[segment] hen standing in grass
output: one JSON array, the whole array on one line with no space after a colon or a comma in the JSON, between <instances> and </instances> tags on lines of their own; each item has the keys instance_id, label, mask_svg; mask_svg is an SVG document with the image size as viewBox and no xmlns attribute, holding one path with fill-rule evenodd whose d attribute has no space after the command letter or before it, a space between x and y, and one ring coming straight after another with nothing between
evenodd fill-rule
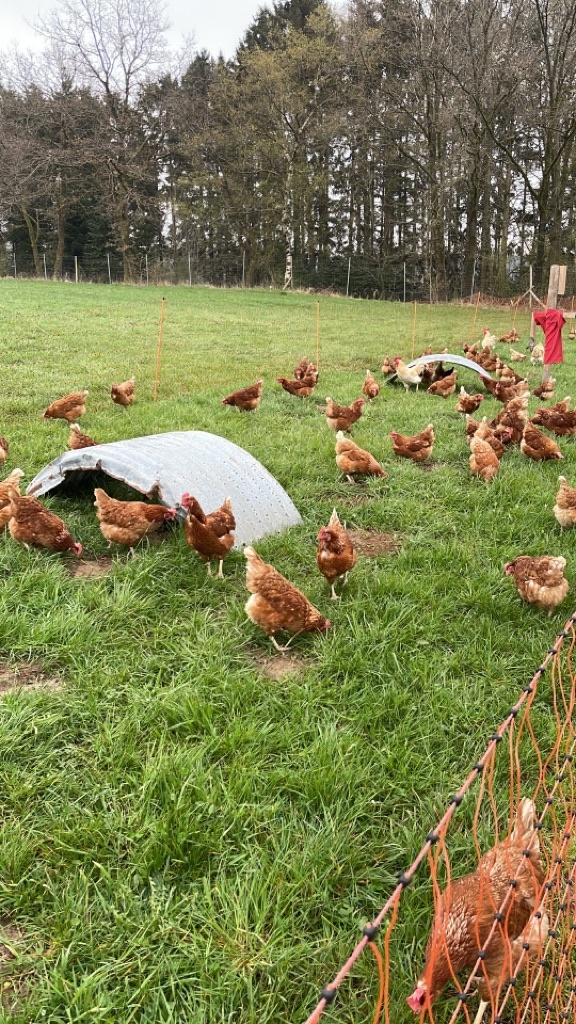
<instances>
[{"instance_id":1,"label":"hen standing in grass","mask_svg":"<svg viewBox=\"0 0 576 1024\"><path fill-rule=\"evenodd\" d=\"M159 530L165 522L173 521L177 514L176 509L157 504L151 504L141 501L123 501L111 498L102 488L96 488L94 492L98 518L101 531L107 541L128 546L132 555L134 554L134 545L144 537Z\"/></svg>"},{"instance_id":2,"label":"hen standing in grass","mask_svg":"<svg viewBox=\"0 0 576 1024\"><path fill-rule=\"evenodd\" d=\"M249 618L264 631L278 651L283 652L288 649L290 641L282 648L275 639L275 634L282 630L295 634L314 631L325 632L331 624L310 602L301 591L291 583L272 566L264 562L254 549L249 546L243 550L247 561L246 586L252 595L245 604L245 611Z\"/></svg>"},{"instance_id":3,"label":"hen standing in grass","mask_svg":"<svg viewBox=\"0 0 576 1024\"><path fill-rule=\"evenodd\" d=\"M531 423L543 426L558 436L564 436L568 437L576 434L576 410L571 410L567 408L559 410L557 407L563 403L557 403L557 406L549 408L539 407L531 418Z\"/></svg>"},{"instance_id":4,"label":"hen standing in grass","mask_svg":"<svg viewBox=\"0 0 576 1024\"><path fill-rule=\"evenodd\" d=\"M455 407L456 411L461 413L470 414L476 411L484 399L483 395L479 393L472 395L468 394L463 386L461 386L458 402L457 402Z\"/></svg>"},{"instance_id":5,"label":"hen standing in grass","mask_svg":"<svg viewBox=\"0 0 576 1024\"><path fill-rule=\"evenodd\" d=\"M521 353L511 347L510 352L510 361L524 361L527 357L526 353Z\"/></svg>"},{"instance_id":6,"label":"hen standing in grass","mask_svg":"<svg viewBox=\"0 0 576 1024\"><path fill-rule=\"evenodd\" d=\"M338 431L335 449L337 466L346 476L350 484L354 483L353 475L374 475L386 478L387 474L375 458L367 451L362 449L349 439L345 438L343 431Z\"/></svg>"},{"instance_id":7,"label":"hen standing in grass","mask_svg":"<svg viewBox=\"0 0 576 1024\"><path fill-rule=\"evenodd\" d=\"M404 386L405 390L409 390L410 386L416 386L416 390L423 381L417 366L412 367L408 367L398 355L393 361L394 370L398 378Z\"/></svg>"},{"instance_id":8,"label":"hen standing in grass","mask_svg":"<svg viewBox=\"0 0 576 1024\"><path fill-rule=\"evenodd\" d=\"M11 502L12 515L8 524L9 531L13 539L27 547L31 546L45 548L57 552L71 551L78 556L82 553L82 545L74 541L66 525L62 519L47 509L34 497L14 495Z\"/></svg>"},{"instance_id":9,"label":"hen standing in grass","mask_svg":"<svg viewBox=\"0 0 576 1024\"><path fill-rule=\"evenodd\" d=\"M473 435L478 440L487 442L493 450L499 460L501 459L505 450L505 444L509 443L512 433L511 428L501 428L499 435L487 424L487 417L483 417L481 422L477 426L477 428L468 440L470 442Z\"/></svg>"},{"instance_id":10,"label":"hen standing in grass","mask_svg":"<svg viewBox=\"0 0 576 1024\"><path fill-rule=\"evenodd\" d=\"M519 444L522 438L527 419L528 394L524 394L509 401L495 418L489 422L490 427L498 433L498 428L503 427L510 429L512 433L511 440L511 444Z\"/></svg>"},{"instance_id":11,"label":"hen standing in grass","mask_svg":"<svg viewBox=\"0 0 576 1024\"><path fill-rule=\"evenodd\" d=\"M291 380L286 378L280 377L276 378L276 381L281 384L282 388L288 393L298 397L305 398L309 397L313 392L316 385L314 379L305 375L303 378Z\"/></svg>"},{"instance_id":12,"label":"hen standing in grass","mask_svg":"<svg viewBox=\"0 0 576 1024\"><path fill-rule=\"evenodd\" d=\"M380 391L380 385L376 380L368 369L366 372L365 380L363 384L362 391L368 398L370 401L377 397Z\"/></svg>"},{"instance_id":13,"label":"hen standing in grass","mask_svg":"<svg viewBox=\"0 0 576 1024\"><path fill-rule=\"evenodd\" d=\"M207 565L208 575L211 575L210 559L219 559L218 577L223 579L223 560L234 544L234 531L236 524L230 497L226 498L222 505L212 513L206 515L195 497L186 493L182 495L180 505L187 510L187 518L185 522L185 533L188 544L193 548Z\"/></svg>"},{"instance_id":14,"label":"hen standing in grass","mask_svg":"<svg viewBox=\"0 0 576 1024\"><path fill-rule=\"evenodd\" d=\"M86 412L86 397L89 393L87 389L81 392L73 392L56 401L49 405L43 414L43 418L62 418L71 423L79 419Z\"/></svg>"},{"instance_id":15,"label":"hen standing in grass","mask_svg":"<svg viewBox=\"0 0 576 1024\"><path fill-rule=\"evenodd\" d=\"M311 385L315 385L317 382L319 377L319 373L313 361L308 361L306 357L303 357L299 362L294 369L294 379L302 381L306 380Z\"/></svg>"},{"instance_id":16,"label":"hen standing in grass","mask_svg":"<svg viewBox=\"0 0 576 1024\"><path fill-rule=\"evenodd\" d=\"M519 556L504 566L505 573L514 577L515 584L522 599L529 603L534 604L542 610L548 610L549 615L566 597L570 586L563 575L567 560L563 557L543 556L538 557L524 556Z\"/></svg>"},{"instance_id":17,"label":"hen standing in grass","mask_svg":"<svg viewBox=\"0 0 576 1024\"><path fill-rule=\"evenodd\" d=\"M432 453L435 437L434 431L432 422L425 429L418 434L413 436L406 436L394 431L389 432L392 439L394 452L400 457L407 458L414 462L419 463L425 461Z\"/></svg>"},{"instance_id":18,"label":"hen standing in grass","mask_svg":"<svg viewBox=\"0 0 576 1024\"><path fill-rule=\"evenodd\" d=\"M24 472L20 469L16 467L0 484L0 530L4 529L12 516L11 502L14 498L20 496L20 479L24 476Z\"/></svg>"},{"instance_id":19,"label":"hen standing in grass","mask_svg":"<svg viewBox=\"0 0 576 1024\"><path fill-rule=\"evenodd\" d=\"M133 404L135 396L135 386L136 378L133 377L128 380L119 384L112 384L111 389L111 397L113 402L125 408Z\"/></svg>"},{"instance_id":20,"label":"hen standing in grass","mask_svg":"<svg viewBox=\"0 0 576 1024\"><path fill-rule=\"evenodd\" d=\"M516 397L520 397L525 394L529 394L529 386L527 381L522 380L518 383L509 383L506 381L494 381L484 377L482 382L486 389L499 401L506 404Z\"/></svg>"},{"instance_id":21,"label":"hen standing in grass","mask_svg":"<svg viewBox=\"0 0 576 1024\"><path fill-rule=\"evenodd\" d=\"M349 572L356 562L356 556L351 539L340 521L335 508L327 527L321 527L318 536L317 564L320 571L327 581L331 588L331 596L333 600L339 599L335 589L335 581L343 575L343 586L347 585Z\"/></svg>"},{"instance_id":22,"label":"hen standing in grass","mask_svg":"<svg viewBox=\"0 0 576 1024\"><path fill-rule=\"evenodd\" d=\"M568 486L565 476L559 476L558 481L560 486L556 496L556 503L553 510L556 519L562 528L566 527L576 525L576 488Z\"/></svg>"},{"instance_id":23,"label":"hen standing in grass","mask_svg":"<svg viewBox=\"0 0 576 1024\"><path fill-rule=\"evenodd\" d=\"M520 445L521 451L527 456L537 461L541 460L560 459L564 457L555 441L545 435L534 426L529 419L524 428L522 439Z\"/></svg>"},{"instance_id":24,"label":"hen standing in grass","mask_svg":"<svg viewBox=\"0 0 576 1024\"><path fill-rule=\"evenodd\" d=\"M457 379L457 375L456 371L453 371L446 376L433 381L431 385L427 389L427 393L446 399L455 393Z\"/></svg>"},{"instance_id":25,"label":"hen standing in grass","mask_svg":"<svg viewBox=\"0 0 576 1024\"><path fill-rule=\"evenodd\" d=\"M0 466L6 461L8 454L9 450L9 446L8 442L5 438L0 436Z\"/></svg>"},{"instance_id":26,"label":"hen standing in grass","mask_svg":"<svg viewBox=\"0 0 576 1024\"><path fill-rule=\"evenodd\" d=\"M469 460L470 468L473 475L480 476L486 484L495 477L499 471L500 465L498 457L492 447L487 441L483 440L474 434L471 439L470 445L471 453Z\"/></svg>"},{"instance_id":27,"label":"hen standing in grass","mask_svg":"<svg viewBox=\"0 0 576 1024\"><path fill-rule=\"evenodd\" d=\"M340 431L349 432L353 424L361 417L365 400L361 398L356 400L348 406L341 406L333 401L332 397L326 397L326 405L325 409L326 419L328 426L335 431Z\"/></svg>"},{"instance_id":28,"label":"hen standing in grass","mask_svg":"<svg viewBox=\"0 0 576 1024\"><path fill-rule=\"evenodd\" d=\"M256 409L260 403L262 395L262 391L263 379L259 379L256 383L243 389L238 390L223 398L221 403L224 405L235 406L240 411L252 411Z\"/></svg>"},{"instance_id":29,"label":"hen standing in grass","mask_svg":"<svg viewBox=\"0 0 576 1024\"><path fill-rule=\"evenodd\" d=\"M294 377L296 380L300 380L306 375L309 365L311 365L306 357L302 357L295 367L294 370Z\"/></svg>"}]
</instances>

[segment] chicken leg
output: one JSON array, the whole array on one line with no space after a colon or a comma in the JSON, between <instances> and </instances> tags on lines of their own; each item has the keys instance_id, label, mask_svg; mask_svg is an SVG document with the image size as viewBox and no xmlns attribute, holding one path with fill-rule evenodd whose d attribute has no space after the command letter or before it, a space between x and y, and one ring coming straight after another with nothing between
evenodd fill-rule
<instances>
[{"instance_id":1,"label":"chicken leg","mask_svg":"<svg viewBox=\"0 0 576 1024\"><path fill-rule=\"evenodd\" d=\"M479 1006L476 1016L474 1020L474 1024L480 1024L481 1021L489 1005L488 1001L481 1000Z\"/></svg>"}]
</instances>

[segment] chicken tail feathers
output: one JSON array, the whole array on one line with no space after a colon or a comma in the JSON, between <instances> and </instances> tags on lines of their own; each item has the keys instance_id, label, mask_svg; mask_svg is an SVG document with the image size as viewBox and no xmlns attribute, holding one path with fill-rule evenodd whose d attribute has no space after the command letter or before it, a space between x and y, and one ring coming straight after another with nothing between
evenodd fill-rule
<instances>
[{"instance_id":1,"label":"chicken tail feathers","mask_svg":"<svg viewBox=\"0 0 576 1024\"><path fill-rule=\"evenodd\" d=\"M539 836L535 824L537 815L534 801L528 798L523 798L519 803L516 814L516 819L511 836L512 841L516 842L523 845L528 849L536 851L540 850Z\"/></svg>"},{"instance_id":2,"label":"chicken tail feathers","mask_svg":"<svg viewBox=\"0 0 576 1024\"><path fill-rule=\"evenodd\" d=\"M96 499L94 503L97 507L109 500L109 497L103 489L99 488L95 488L94 493Z\"/></svg>"}]
</instances>

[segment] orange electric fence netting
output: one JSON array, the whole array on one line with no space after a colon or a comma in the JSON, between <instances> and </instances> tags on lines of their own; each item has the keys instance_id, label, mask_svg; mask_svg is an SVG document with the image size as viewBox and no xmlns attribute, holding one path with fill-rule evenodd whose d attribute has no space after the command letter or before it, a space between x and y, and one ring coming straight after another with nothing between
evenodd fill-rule
<instances>
[{"instance_id":1,"label":"orange electric fence netting","mask_svg":"<svg viewBox=\"0 0 576 1024\"><path fill-rule=\"evenodd\" d=\"M333 981L323 989L317 1006L305 1024L316 1024L367 944L378 963L379 991L373 1023L453 1024L459 1019L476 1024L481 1020L505 1024L555 1024L576 1019L576 830L575 781L576 732L573 719L576 700L576 615L575 611L475 765L408 869L399 876L397 887ZM403 941L405 920L432 897L434 906L426 950L414 954ZM405 988L406 960L414 963L414 979L410 990ZM416 872L426 861L430 877L417 879ZM478 782L475 804L464 800ZM426 884L427 890L414 893L416 880ZM381 933L382 954L376 944Z\"/></svg>"}]
</instances>

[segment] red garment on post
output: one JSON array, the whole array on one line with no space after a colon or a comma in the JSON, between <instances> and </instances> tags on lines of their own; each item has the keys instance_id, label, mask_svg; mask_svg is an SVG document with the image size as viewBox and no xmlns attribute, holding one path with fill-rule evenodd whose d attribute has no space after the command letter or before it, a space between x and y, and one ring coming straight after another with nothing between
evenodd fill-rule
<instances>
[{"instance_id":1,"label":"red garment on post","mask_svg":"<svg viewBox=\"0 0 576 1024\"><path fill-rule=\"evenodd\" d=\"M566 321L561 310L549 308L541 312L535 312L533 316L535 323L543 329L545 337L545 346L543 360L543 364L563 363L562 329Z\"/></svg>"}]
</instances>

